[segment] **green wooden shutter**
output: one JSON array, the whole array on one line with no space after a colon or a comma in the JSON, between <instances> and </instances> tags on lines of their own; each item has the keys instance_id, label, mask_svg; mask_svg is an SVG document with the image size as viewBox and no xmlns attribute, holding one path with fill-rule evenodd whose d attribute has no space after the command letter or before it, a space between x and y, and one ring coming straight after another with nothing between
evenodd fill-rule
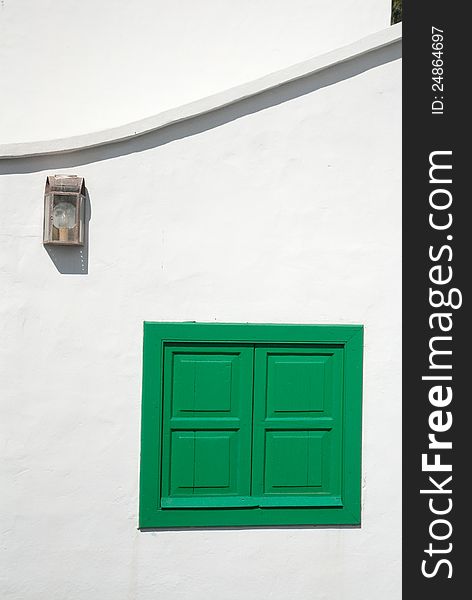
<instances>
[{"instance_id":1,"label":"green wooden shutter","mask_svg":"<svg viewBox=\"0 0 472 600\"><path fill-rule=\"evenodd\" d=\"M250 505L251 471L251 431L253 364L253 348L249 346L215 345L183 345L166 347L164 357L164 407L162 457L162 485L161 508L231 507Z\"/></svg>"},{"instance_id":2,"label":"green wooden shutter","mask_svg":"<svg viewBox=\"0 0 472 600\"><path fill-rule=\"evenodd\" d=\"M170 527L316 525L359 525L361 514L361 420L363 327L358 325L303 325L188 323L145 323L144 347L140 505L140 528Z\"/></svg>"},{"instance_id":3,"label":"green wooden shutter","mask_svg":"<svg viewBox=\"0 0 472 600\"><path fill-rule=\"evenodd\" d=\"M265 347L255 347L254 413L253 470L253 496L257 498L260 507L279 506L294 507L298 506L317 507L342 506L341 494L342 438L343 351L339 348Z\"/></svg>"}]
</instances>

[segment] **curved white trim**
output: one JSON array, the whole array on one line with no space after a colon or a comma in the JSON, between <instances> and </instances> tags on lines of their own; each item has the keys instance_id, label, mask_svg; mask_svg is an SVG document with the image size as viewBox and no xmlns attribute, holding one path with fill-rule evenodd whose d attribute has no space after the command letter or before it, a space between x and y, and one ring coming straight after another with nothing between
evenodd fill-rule
<instances>
[{"instance_id":1,"label":"curved white trim","mask_svg":"<svg viewBox=\"0 0 472 600\"><path fill-rule=\"evenodd\" d=\"M0 159L10 159L73 152L103 145L115 143L146 134L168 126L218 109L295 80L300 79L394 43L402 38L402 27L400 23L375 33L351 44L252 81L213 95L141 120L106 130L65 138L34 142L18 143L0 145Z\"/></svg>"}]
</instances>

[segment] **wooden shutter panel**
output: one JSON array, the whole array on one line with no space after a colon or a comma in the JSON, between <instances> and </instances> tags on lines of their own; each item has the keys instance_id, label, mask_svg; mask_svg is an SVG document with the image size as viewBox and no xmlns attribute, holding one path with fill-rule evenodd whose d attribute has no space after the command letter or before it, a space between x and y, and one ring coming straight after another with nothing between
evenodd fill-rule
<instances>
[{"instance_id":1,"label":"wooden shutter panel","mask_svg":"<svg viewBox=\"0 0 472 600\"><path fill-rule=\"evenodd\" d=\"M192 323L147 323L144 328L142 431L139 528L329 525L359 525L361 518L361 433L363 328L359 325L299 325Z\"/></svg>"},{"instance_id":2,"label":"wooden shutter panel","mask_svg":"<svg viewBox=\"0 0 472 600\"><path fill-rule=\"evenodd\" d=\"M231 507L252 505L249 498L251 483L251 420L252 410L253 346L213 345L182 345L166 346L164 357L164 414L163 423L161 508Z\"/></svg>"},{"instance_id":3,"label":"wooden shutter panel","mask_svg":"<svg viewBox=\"0 0 472 600\"><path fill-rule=\"evenodd\" d=\"M258 506L315 507L342 506L342 408L343 386L343 349L334 347L256 347L255 354L253 459L253 496L258 498Z\"/></svg>"}]
</instances>

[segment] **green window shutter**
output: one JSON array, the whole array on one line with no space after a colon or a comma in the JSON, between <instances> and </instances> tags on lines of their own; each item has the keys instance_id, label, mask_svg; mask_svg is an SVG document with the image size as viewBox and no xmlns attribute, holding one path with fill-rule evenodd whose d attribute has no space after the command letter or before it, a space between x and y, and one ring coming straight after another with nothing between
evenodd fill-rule
<instances>
[{"instance_id":1,"label":"green window shutter","mask_svg":"<svg viewBox=\"0 0 472 600\"><path fill-rule=\"evenodd\" d=\"M165 347L164 360L164 382L163 401L164 409L162 455L162 489L161 508L222 507L245 506L250 503L251 473L251 434L253 355L253 347L222 345L185 345Z\"/></svg>"},{"instance_id":2,"label":"green window shutter","mask_svg":"<svg viewBox=\"0 0 472 600\"><path fill-rule=\"evenodd\" d=\"M140 528L226 526L359 525L361 509L361 412L363 328L358 325L271 325L257 324L145 323L144 344L140 495Z\"/></svg>"},{"instance_id":3,"label":"green window shutter","mask_svg":"<svg viewBox=\"0 0 472 600\"><path fill-rule=\"evenodd\" d=\"M341 506L342 421L343 363L343 350L338 348L275 348L257 347L255 353L253 480L253 496L259 496L259 506Z\"/></svg>"}]
</instances>

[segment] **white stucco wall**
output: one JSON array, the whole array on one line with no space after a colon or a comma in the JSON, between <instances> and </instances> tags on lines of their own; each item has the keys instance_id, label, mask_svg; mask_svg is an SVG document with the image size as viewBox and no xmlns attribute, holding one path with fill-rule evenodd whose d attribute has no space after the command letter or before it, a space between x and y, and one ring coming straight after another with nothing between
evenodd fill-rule
<instances>
[{"instance_id":1,"label":"white stucco wall","mask_svg":"<svg viewBox=\"0 0 472 600\"><path fill-rule=\"evenodd\" d=\"M4 600L149 600L161 599L278 600L400 600L401 509L400 290L400 60L396 44L261 96L129 142L67 155L0 161L2 216L0 229L2 414L0 420L2 487L1 502L2 544L0 595ZM361 528L166 531L141 533L137 531L142 320L319 323L364 323L365 331L363 458L363 512ZM73 173L86 177L91 206L88 274L61 274L41 243L43 193L46 174ZM53 259L62 270L81 267L58 250Z\"/></svg>"},{"instance_id":2,"label":"white stucco wall","mask_svg":"<svg viewBox=\"0 0 472 600\"><path fill-rule=\"evenodd\" d=\"M0 143L29 141L68 136L120 125L211 94L338 47L389 25L391 0L338 0L331 2L324 0L234 0L75 0L1 0L0 8Z\"/></svg>"}]
</instances>

